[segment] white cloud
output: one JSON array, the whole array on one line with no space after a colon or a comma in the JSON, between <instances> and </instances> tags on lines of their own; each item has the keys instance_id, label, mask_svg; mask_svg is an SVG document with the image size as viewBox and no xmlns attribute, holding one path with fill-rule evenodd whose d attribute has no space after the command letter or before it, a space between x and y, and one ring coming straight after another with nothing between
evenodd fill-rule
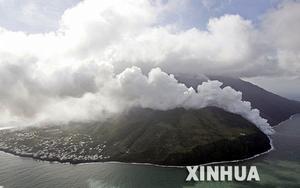
<instances>
[{"instance_id":1,"label":"white cloud","mask_svg":"<svg viewBox=\"0 0 300 188\"><path fill-rule=\"evenodd\" d=\"M187 108L199 109L208 106L215 106L240 115L252 122L266 134L271 134L273 131L265 119L261 118L257 109L251 109L251 103L242 101L242 94L229 87L221 88L222 83L215 81L204 82L203 84L198 86L197 91L178 82L173 75L169 75L157 68L151 70L146 77L138 67L126 68L121 74L113 74L113 68L109 65L97 65L87 64L87 66L81 67L74 71L62 70L49 77L36 77L32 76L31 68L27 64L27 68L9 65L6 68L6 75L0 77L3 85L8 87L8 90L0 90L1 99L0 103L3 111L2 119L2 123L11 123L12 120L20 124L37 124L76 121L94 121L102 119L131 107L138 107L165 110L182 107ZM12 78L18 77L17 81Z\"/></svg>"},{"instance_id":2,"label":"white cloud","mask_svg":"<svg viewBox=\"0 0 300 188\"><path fill-rule=\"evenodd\" d=\"M112 47L113 59L113 63L122 63L129 60L131 64L138 65L142 67L154 67L158 65L169 72L176 72L197 73L201 72L207 74L222 74L226 73L233 74L250 74L254 70L245 70L250 67L246 62L252 60L252 64L260 63L258 57L255 57L256 53L256 48L259 44L259 41L256 42L257 37L255 31L250 22L236 15L226 15L220 18L211 19L208 25L208 31L201 31L194 28L186 31L173 32L166 28L161 27L148 29L147 31L134 38L130 38ZM177 66L171 66L175 64Z\"/></svg>"},{"instance_id":3,"label":"white cloud","mask_svg":"<svg viewBox=\"0 0 300 188\"><path fill-rule=\"evenodd\" d=\"M268 42L269 48L272 48L275 52L279 67L287 74L300 75L300 40L299 36L300 30L300 26L299 22L300 18L300 3L295 1L287 1L279 6L277 10L270 11L269 13L265 15L262 26L263 28L263 33L266 38Z\"/></svg>"},{"instance_id":4,"label":"white cloud","mask_svg":"<svg viewBox=\"0 0 300 188\"><path fill-rule=\"evenodd\" d=\"M289 9L298 10L296 6L285 4L265 16L262 29L255 28L251 22L237 15L225 15L219 18L211 18L207 26L207 30L192 29L184 30L179 30L173 27L157 25L159 17L168 5L153 1L132 1L121 2L115 1L100 1L86 0L73 8L66 11L62 18L59 30L52 33L29 35L7 31L1 31L2 50L16 54L18 50L27 55L40 56L49 59L64 59L64 62L74 60L95 59L112 63L120 72L129 66L136 65L147 71L158 66L168 72L219 74L225 74L239 76L275 75L289 73L299 74L299 67L297 61L299 57L298 52L297 24L291 28L283 24L279 25L275 23L277 17L282 17L284 23L291 23L298 16L280 16L279 14L286 15ZM296 15L299 11L290 11ZM275 35L280 33L280 37Z\"/></svg>"},{"instance_id":5,"label":"white cloud","mask_svg":"<svg viewBox=\"0 0 300 188\"><path fill-rule=\"evenodd\" d=\"M261 27L255 27L251 22L237 15L225 15L221 17L210 19L206 30L193 29L181 30L175 27L159 25L159 19L167 5L157 1L86 0L66 11L62 17L59 29L55 32L39 34L28 34L0 29L0 81L3 86L0 90L0 108L3 112L2 119L9 119L20 118L40 120L81 120L98 119L108 112L115 112L131 106L138 106L159 109L168 109L178 107L188 107L199 108L209 105L213 105L235 113L239 113L259 126L268 126L255 110L251 110L250 104L241 101L241 94L229 88L220 89L220 84L216 82L210 82L200 86L197 92L187 88L165 73L206 74L223 74L237 76L245 76L289 74L299 75L299 67L297 63L298 44L288 37L295 37L299 27L292 27L289 35L285 34L285 25L279 25L277 29L282 31L280 37L271 32L277 20L272 18L282 14L286 15L285 11L291 9L297 17L298 6L283 5L267 15ZM283 16L284 22L293 23L294 16ZM227 99L231 103L224 103ZM148 77L144 75L149 72Z\"/></svg>"}]
</instances>

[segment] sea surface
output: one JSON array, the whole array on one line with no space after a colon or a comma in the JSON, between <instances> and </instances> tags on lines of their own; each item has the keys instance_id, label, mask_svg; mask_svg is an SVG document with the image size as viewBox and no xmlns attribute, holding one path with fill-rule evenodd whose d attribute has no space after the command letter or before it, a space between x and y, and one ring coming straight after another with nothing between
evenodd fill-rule
<instances>
[{"instance_id":1,"label":"sea surface","mask_svg":"<svg viewBox=\"0 0 300 188\"><path fill-rule=\"evenodd\" d=\"M259 188L263 187L288 188L300 188L300 115L297 115L275 127L276 133L272 138L275 149L268 153L247 161L234 163L230 165L256 165L261 181L257 182L215 182L186 183L185 179L188 173L185 168L169 168L145 165L126 164L116 163L94 163L74 165L67 164L53 163L15 156L0 151L0 187L9 188L99 188L156 188L181 188L185 187L190 188L197 187L206 188L204 187L215 188L224 187L245 188L252 187Z\"/></svg>"}]
</instances>

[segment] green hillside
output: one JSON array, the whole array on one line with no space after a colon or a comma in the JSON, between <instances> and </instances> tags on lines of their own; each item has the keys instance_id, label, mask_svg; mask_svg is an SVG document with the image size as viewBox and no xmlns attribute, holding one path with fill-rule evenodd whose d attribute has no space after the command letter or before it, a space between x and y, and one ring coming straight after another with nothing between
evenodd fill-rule
<instances>
[{"instance_id":1,"label":"green hillside","mask_svg":"<svg viewBox=\"0 0 300 188\"><path fill-rule=\"evenodd\" d=\"M269 139L254 125L240 116L212 107L196 110L187 110L180 108L172 110L164 111L145 109L133 109L123 114L107 120L103 122L85 123L72 123L62 126L50 126L42 128L28 128L20 130L4 130L0 132L0 149L8 152L40 159L74 163L96 161L118 161L127 162L150 163L166 165L188 165L219 161L239 159L252 156L267 150L270 148Z\"/></svg>"}]
</instances>

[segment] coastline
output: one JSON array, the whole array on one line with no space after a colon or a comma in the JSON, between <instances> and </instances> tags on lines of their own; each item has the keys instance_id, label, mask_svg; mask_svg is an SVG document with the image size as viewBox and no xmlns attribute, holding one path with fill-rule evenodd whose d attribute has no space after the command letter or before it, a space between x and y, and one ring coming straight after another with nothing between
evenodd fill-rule
<instances>
[{"instance_id":1,"label":"coastline","mask_svg":"<svg viewBox=\"0 0 300 188\"><path fill-rule=\"evenodd\" d=\"M296 114L291 115L289 118L283 121L278 124L273 126L273 128L275 128L281 125L285 122L294 118L294 116L300 115L300 113L296 113Z\"/></svg>"},{"instance_id":2,"label":"coastline","mask_svg":"<svg viewBox=\"0 0 300 188\"><path fill-rule=\"evenodd\" d=\"M118 161L104 160L80 160L76 161L72 160L62 160L47 158L43 159L39 157L35 157L29 154L21 154L8 150L1 148L0 147L0 152L3 152L15 156L23 158L32 158L30 159L46 162L53 163L57 163L73 165L82 165L98 163L119 164L143 165L147 166L151 166L167 168L185 168L185 166L168 165L164 165L149 163L145 163L125 162ZM213 165L217 164L234 163L241 162L253 159L260 156L264 155L268 153L274 149L273 142L271 138L272 137L265 135L268 137L269 141L270 148L267 150L263 152L255 154L252 156L246 158L223 161L217 161L206 163L200 163L196 165Z\"/></svg>"},{"instance_id":3,"label":"coastline","mask_svg":"<svg viewBox=\"0 0 300 188\"><path fill-rule=\"evenodd\" d=\"M0 149L0 152L2 152L13 155L14 156L24 158L31 158L31 159L45 162L54 163L66 164L73 165L84 165L98 163L118 164L126 164L137 165L150 166L168 168L185 168L185 166L163 165L156 164L150 163L138 163L130 162L110 161L91 161L93 160L87 161L77 161L69 160L63 161L47 159L41 159L41 158L23 154L18 154L4 149ZM234 163L246 161L253 159L266 154L273 150L274 148L272 139L268 136L270 147L268 150L243 159L239 159L224 161L218 161L206 163L198 164L199 165L212 165L219 164Z\"/></svg>"},{"instance_id":4,"label":"coastline","mask_svg":"<svg viewBox=\"0 0 300 188\"><path fill-rule=\"evenodd\" d=\"M219 164L234 163L241 162L250 160L255 158L266 154L273 150L274 148L272 139L268 136L267 136L269 139L270 149L267 150L267 151L253 155L253 156L242 159L231 160L227 161L219 161L206 163L198 164L199 165L204 165L202 166L211 165ZM153 166L167 168L184 168L187 166L183 166L165 165L161 165L149 163L130 163L115 161L108 161L102 163L120 164L127 164L140 165ZM91 164L96 162L89 162L87 163L80 163L76 165L78 165ZM97 161L96 163L98 163Z\"/></svg>"},{"instance_id":5,"label":"coastline","mask_svg":"<svg viewBox=\"0 0 300 188\"><path fill-rule=\"evenodd\" d=\"M50 159L48 158L44 159L37 157L36 157L29 155L23 154L19 154L3 149L0 148L0 152L2 152L13 155L14 156L25 158L29 158L40 161L52 163L57 163L73 165L84 165L98 163L119 164L126 164L137 165L150 166L168 168L185 168L185 166L167 165L162 165L150 163L144 163L124 162L117 161L103 160L99 161L97 160L93 160L85 161L87 160L80 161L68 160L60 161L62 160ZM199 165L212 165L219 164L234 163L247 161L258 157L266 154L274 150L274 147L273 142L271 137L266 135L267 136L269 140L270 148L267 150L263 152L255 154L252 156L246 158L224 161L218 161L206 163L198 164ZM285 122L292 119L295 116L300 114L298 113L299 114L294 114L290 116L287 120L285 120L274 126L272 127L276 127L283 124Z\"/></svg>"}]
</instances>

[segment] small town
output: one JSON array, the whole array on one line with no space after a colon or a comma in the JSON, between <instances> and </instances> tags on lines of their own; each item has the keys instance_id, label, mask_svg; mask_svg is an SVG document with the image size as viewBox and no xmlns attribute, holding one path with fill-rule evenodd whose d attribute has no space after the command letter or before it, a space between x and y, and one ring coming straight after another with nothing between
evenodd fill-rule
<instances>
[{"instance_id":1,"label":"small town","mask_svg":"<svg viewBox=\"0 0 300 188\"><path fill-rule=\"evenodd\" d=\"M0 150L24 157L30 157L43 160L52 161L66 162L73 163L90 162L97 161L104 161L110 158L110 156L103 154L106 146L105 140L102 144L97 143L93 140L91 136L84 134L77 133L73 134L69 133L67 135L64 131L57 129L51 129L47 130L47 136L41 134L45 134L45 132L42 132L35 129L22 129L17 131L7 130L0 130Z\"/></svg>"}]
</instances>

